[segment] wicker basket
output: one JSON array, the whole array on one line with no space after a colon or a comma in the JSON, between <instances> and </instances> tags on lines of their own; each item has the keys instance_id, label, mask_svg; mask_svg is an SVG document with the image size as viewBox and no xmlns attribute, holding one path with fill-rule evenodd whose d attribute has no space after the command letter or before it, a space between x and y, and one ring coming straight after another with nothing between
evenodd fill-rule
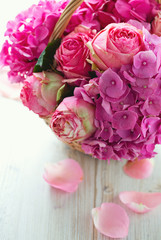
<instances>
[{"instance_id":1,"label":"wicker basket","mask_svg":"<svg viewBox=\"0 0 161 240\"><path fill-rule=\"evenodd\" d=\"M50 37L49 42L58 38L61 38L73 14L76 10L83 2L85 0L71 0L64 10L59 19ZM72 148L77 150L81 152L85 152L82 149L81 144L77 142L73 142L71 143L63 142L68 145ZM43 118L47 125L50 125L50 118Z\"/></svg>"},{"instance_id":2,"label":"wicker basket","mask_svg":"<svg viewBox=\"0 0 161 240\"><path fill-rule=\"evenodd\" d=\"M64 10L59 19L50 37L49 42L58 38L61 38L73 14L76 10L83 2L85 0L71 0ZM75 142L69 143L65 142L65 144L69 145L72 148L77 150L81 152L84 152L82 148L80 143L79 142ZM43 118L47 125L50 125L50 119L52 118ZM161 4L161 0L155 0L160 4Z\"/></svg>"}]
</instances>

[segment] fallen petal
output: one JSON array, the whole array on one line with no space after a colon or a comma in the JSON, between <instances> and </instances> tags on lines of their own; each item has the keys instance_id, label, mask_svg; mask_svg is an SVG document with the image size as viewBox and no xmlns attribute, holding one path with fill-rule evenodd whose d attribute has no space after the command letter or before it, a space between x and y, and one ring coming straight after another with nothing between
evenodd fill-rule
<instances>
[{"instance_id":1,"label":"fallen petal","mask_svg":"<svg viewBox=\"0 0 161 240\"><path fill-rule=\"evenodd\" d=\"M127 236L128 235L129 219L128 215L127 214L123 208L118 205L114 203L103 203L100 207L92 209L92 216L94 223L95 226L98 231L106 236L113 238L123 238Z\"/></svg>"},{"instance_id":2,"label":"fallen petal","mask_svg":"<svg viewBox=\"0 0 161 240\"><path fill-rule=\"evenodd\" d=\"M134 192L121 192L119 195L120 200L128 207L132 210L137 213L145 213L151 210L161 204L161 193L152 193Z\"/></svg>"},{"instance_id":3,"label":"fallen petal","mask_svg":"<svg viewBox=\"0 0 161 240\"><path fill-rule=\"evenodd\" d=\"M79 184L83 179L83 172L79 164L75 160L71 159L67 159L54 163L50 163L45 166L45 171L43 176L46 182L53 187L56 188L60 189L67 192L73 192L77 190Z\"/></svg>"},{"instance_id":4,"label":"fallen petal","mask_svg":"<svg viewBox=\"0 0 161 240\"><path fill-rule=\"evenodd\" d=\"M142 179L147 178L151 175L153 171L154 161L155 160L151 159L145 158L147 159L143 159L139 160L137 159L133 161L126 161L128 162L124 165L123 169L125 173L126 174L131 177L137 179Z\"/></svg>"}]
</instances>

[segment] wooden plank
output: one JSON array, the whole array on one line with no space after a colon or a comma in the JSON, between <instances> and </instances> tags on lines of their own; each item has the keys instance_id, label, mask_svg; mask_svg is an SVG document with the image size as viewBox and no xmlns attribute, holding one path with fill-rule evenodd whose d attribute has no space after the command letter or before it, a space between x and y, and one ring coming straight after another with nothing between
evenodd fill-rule
<instances>
[{"instance_id":1,"label":"wooden plank","mask_svg":"<svg viewBox=\"0 0 161 240\"><path fill-rule=\"evenodd\" d=\"M161 166L160 162L161 148L157 149L159 153L156 157L156 162L154 172L150 178L142 180L135 180L130 178L123 174L122 167L124 163L113 161L109 164L105 161L100 161L73 150L59 141L41 119L31 112L20 103L1 98L0 103L1 114L0 123L0 240L75 240L101 240L110 239L97 232L93 225L91 214L91 209L100 206L102 202L111 201L119 204L125 208L130 218L130 224L128 240L161 240L161 229L159 228L161 221L161 205L150 213L143 215L138 215L133 213L120 203L118 196L119 192L128 190L143 191L150 192L161 191ZM78 191L72 194L67 194L49 187L42 177L45 163L58 161L68 157L76 159L82 167L84 172L84 180L80 185Z\"/></svg>"}]
</instances>

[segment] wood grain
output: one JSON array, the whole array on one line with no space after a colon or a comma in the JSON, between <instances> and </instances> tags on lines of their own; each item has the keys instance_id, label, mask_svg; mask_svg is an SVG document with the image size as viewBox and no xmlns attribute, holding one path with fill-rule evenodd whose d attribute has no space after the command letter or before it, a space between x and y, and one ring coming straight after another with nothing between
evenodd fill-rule
<instances>
[{"instance_id":1,"label":"wood grain","mask_svg":"<svg viewBox=\"0 0 161 240\"><path fill-rule=\"evenodd\" d=\"M102 202L111 201L119 204L124 207L120 202L117 195L121 191L131 190L151 192L161 191L161 147L156 148L159 153L156 157L154 173L150 178L143 180L135 180L128 177L123 173L122 169L123 163L113 161L109 164L105 161L101 161L97 160L71 149L56 138L45 123L34 114L17 102L9 100L0 97L0 109L1 113L0 124L0 240L110 240L96 231L93 225L91 214L91 209L95 207L100 206ZM72 194L67 194L49 187L42 177L45 163L58 161L70 157L76 159L82 167L84 172L84 180L80 185L78 191ZM160 227L161 219L161 205L150 213L143 215L138 215L133 213L125 207L130 219L130 224L128 240L161 240L161 231Z\"/></svg>"}]
</instances>

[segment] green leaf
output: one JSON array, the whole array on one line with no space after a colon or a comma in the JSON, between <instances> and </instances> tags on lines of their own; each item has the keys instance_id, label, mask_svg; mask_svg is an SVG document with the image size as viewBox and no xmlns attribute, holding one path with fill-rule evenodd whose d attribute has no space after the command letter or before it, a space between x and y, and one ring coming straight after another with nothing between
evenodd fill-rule
<instances>
[{"instance_id":1,"label":"green leaf","mask_svg":"<svg viewBox=\"0 0 161 240\"><path fill-rule=\"evenodd\" d=\"M67 84L62 85L58 90L57 93L57 98L56 99L59 104L65 97L72 96L73 95L74 87Z\"/></svg>"},{"instance_id":2,"label":"green leaf","mask_svg":"<svg viewBox=\"0 0 161 240\"><path fill-rule=\"evenodd\" d=\"M33 72L41 72L47 70L52 69L54 58L54 54L55 56L56 51L60 45L61 41L61 39L59 38L49 43L45 49L41 54L34 68Z\"/></svg>"}]
</instances>

